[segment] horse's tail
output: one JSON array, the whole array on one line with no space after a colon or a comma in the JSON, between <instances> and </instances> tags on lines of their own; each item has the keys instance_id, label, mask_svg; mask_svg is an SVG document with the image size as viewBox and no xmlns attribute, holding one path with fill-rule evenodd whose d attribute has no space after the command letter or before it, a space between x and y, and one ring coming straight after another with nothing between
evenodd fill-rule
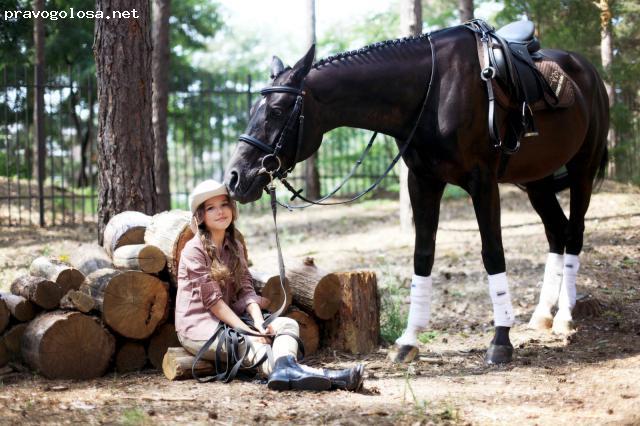
<instances>
[{"instance_id":1,"label":"horse's tail","mask_svg":"<svg viewBox=\"0 0 640 426\"><path fill-rule=\"evenodd\" d=\"M605 178L609 158L608 153L608 149L605 145L602 155L598 169L596 175L594 182L594 188L599 189Z\"/></svg>"}]
</instances>

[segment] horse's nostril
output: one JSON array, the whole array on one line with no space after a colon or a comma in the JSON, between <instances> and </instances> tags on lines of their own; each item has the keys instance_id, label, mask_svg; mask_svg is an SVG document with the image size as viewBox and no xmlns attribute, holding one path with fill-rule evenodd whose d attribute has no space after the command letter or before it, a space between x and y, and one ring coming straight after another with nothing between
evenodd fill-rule
<instances>
[{"instance_id":1,"label":"horse's nostril","mask_svg":"<svg viewBox=\"0 0 640 426\"><path fill-rule=\"evenodd\" d=\"M237 185L238 185L239 180L239 176L238 174L235 170L230 172L230 176L228 184L229 189L233 191L235 190Z\"/></svg>"}]
</instances>

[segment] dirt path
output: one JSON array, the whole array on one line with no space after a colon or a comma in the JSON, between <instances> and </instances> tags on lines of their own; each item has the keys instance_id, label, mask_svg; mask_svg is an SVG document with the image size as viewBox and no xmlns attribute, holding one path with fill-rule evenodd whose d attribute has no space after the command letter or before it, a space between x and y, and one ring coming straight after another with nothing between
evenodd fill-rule
<instances>
[{"instance_id":1,"label":"dirt path","mask_svg":"<svg viewBox=\"0 0 640 426\"><path fill-rule=\"evenodd\" d=\"M406 367L387 363L385 347L365 358L325 352L308 360L309 364L336 367L365 362L367 377L363 393L270 393L263 384L248 382L221 384L171 383L155 371L121 376L112 375L88 382L48 381L29 374L16 375L0 384L0 424L66 422L136 424L175 423L280 423L401 424L428 423L495 424L640 424L640 196L637 189L610 185L594 196L587 218L585 244L578 281L578 293L589 294L604 305L600 316L579 319L578 332L569 338L526 330L524 326L536 304L547 248L542 226L521 191L503 187L503 235L509 276L518 323L511 334L516 351L514 363L503 367L487 367L481 361L491 334L491 307L480 257L480 240L471 205L467 199L446 202L442 208L434 275L433 331L428 334L419 359ZM316 209L298 213L283 213L279 217L287 259L310 255L326 269L375 269L381 286L407 286L411 272L413 237L402 233L396 223L396 202L364 202L352 207ZM0 229L0 287L6 288L12 278L25 270L36 255L70 252L81 241L92 240L96 230L64 229L44 231L20 229L18 233ZM252 260L257 268L269 267L275 260L269 218L244 218L241 226L247 238Z\"/></svg>"}]
</instances>

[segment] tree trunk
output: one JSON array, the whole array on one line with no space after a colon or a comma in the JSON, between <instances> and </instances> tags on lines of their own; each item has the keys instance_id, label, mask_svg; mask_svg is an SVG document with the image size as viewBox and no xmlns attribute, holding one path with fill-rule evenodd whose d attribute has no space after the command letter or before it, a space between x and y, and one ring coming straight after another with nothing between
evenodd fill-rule
<instances>
[{"instance_id":1,"label":"tree trunk","mask_svg":"<svg viewBox=\"0 0 640 426\"><path fill-rule=\"evenodd\" d=\"M26 362L35 370L50 379L88 379L102 376L108 368L110 360L114 353L115 347L115 339L95 318L76 312L67 312L55 311L41 314L27 326L22 339L22 354Z\"/></svg>"},{"instance_id":2,"label":"tree trunk","mask_svg":"<svg viewBox=\"0 0 640 426\"><path fill-rule=\"evenodd\" d=\"M614 54L613 36L611 23L612 21L611 0L599 0L597 4L601 12L601 59L604 76L604 83L609 102L609 108L613 107L616 101L615 84L613 80L613 74L612 70ZM620 154L616 152L617 142L617 136L614 125L610 121L608 136L608 150L610 158L608 165L607 174L609 178L614 179L617 177Z\"/></svg>"},{"instance_id":3,"label":"tree trunk","mask_svg":"<svg viewBox=\"0 0 640 426\"><path fill-rule=\"evenodd\" d=\"M125 211L113 216L108 223L104 230L103 239L103 246L107 254L112 257L115 250L123 246L144 243L144 234L151 221L151 216L135 211Z\"/></svg>"},{"instance_id":4,"label":"tree trunk","mask_svg":"<svg viewBox=\"0 0 640 426\"><path fill-rule=\"evenodd\" d=\"M292 306L289 311L284 316L294 319L299 324L299 336L303 343L305 357L315 354L319 347L320 337L320 333L318 324L313 317L302 311Z\"/></svg>"},{"instance_id":5,"label":"tree trunk","mask_svg":"<svg viewBox=\"0 0 640 426\"><path fill-rule=\"evenodd\" d=\"M113 11L136 9L139 17L128 19L96 19L94 47L98 86L99 111L98 126L98 158L100 191L99 200L99 243L102 244L103 231L112 216L123 211L134 210L149 214L155 213L157 205L154 175L154 158L155 146L152 125L151 49L149 2L142 0L96 0L96 10L103 12L105 16L111 16Z\"/></svg>"},{"instance_id":6,"label":"tree trunk","mask_svg":"<svg viewBox=\"0 0 640 426\"><path fill-rule=\"evenodd\" d=\"M400 9L400 32L401 36L412 36L422 34L422 6L420 0L401 0ZM404 161L400 161L400 169L399 173L400 179L399 201L400 205L399 212L401 229L407 232L413 229L413 219L408 188L408 169Z\"/></svg>"},{"instance_id":7,"label":"tree trunk","mask_svg":"<svg viewBox=\"0 0 640 426\"><path fill-rule=\"evenodd\" d=\"M61 299L60 304L60 308L64 309L76 310L86 314L95 308L95 302L93 298L88 294L81 291L71 290Z\"/></svg>"},{"instance_id":8,"label":"tree trunk","mask_svg":"<svg viewBox=\"0 0 640 426\"><path fill-rule=\"evenodd\" d=\"M166 265L166 258L163 252L155 246L143 244L137 244L119 247L113 254L113 261L115 266L120 269L136 270L152 274L162 271Z\"/></svg>"},{"instance_id":9,"label":"tree trunk","mask_svg":"<svg viewBox=\"0 0 640 426\"><path fill-rule=\"evenodd\" d=\"M318 168L318 153L316 152L305 161L305 189L306 197L313 200L320 198L320 180ZM311 45L316 44L316 19L315 0L305 0L305 8L307 45L307 49L311 47Z\"/></svg>"},{"instance_id":10,"label":"tree trunk","mask_svg":"<svg viewBox=\"0 0 640 426\"><path fill-rule=\"evenodd\" d=\"M155 167L156 187L158 198L158 212L170 210L171 206L170 181L167 143L168 123L167 118L169 85L170 51L170 33L169 20L171 13L171 0L153 0L153 23L152 27L153 41L152 69L153 77L153 126L156 145L155 150Z\"/></svg>"},{"instance_id":11,"label":"tree trunk","mask_svg":"<svg viewBox=\"0 0 640 426\"><path fill-rule=\"evenodd\" d=\"M283 310L285 310L292 304L292 295L290 285L285 276L284 293L280 281L279 273L267 273L250 269L251 276L252 276L256 292L270 301L269 305L266 309L270 312L274 312L279 309L285 300L285 293L286 295L286 304Z\"/></svg>"},{"instance_id":12,"label":"tree trunk","mask_svg":"<svg viewBox=\"0 0 640 426\"><path fill-rule=\"evenodd\" d=\"M48 310L56 308L59 304L61 297L63 296L61 287L56 283L44 278L25 275L17 278L11 285L11 292L16 295L21 296L41 307Z\"/></svg>"},{"instance_id":13,"label":"tree trunk","mask_svg":"<svg viewBox=\"0 0 640 426\"><path fill-rule=\"evenodd\" d=\"M54 258L50 258L42 256L37 258L31 263L29 272L32 276L41 277L54 282L59 285L62 290L62 295L66 294L70 290L77 290L85 280L84 274L69 264L58 260Z\"/></svg>"},{"instance_id":14,"label":"tree trunk","mask_svg":"<svg viewBox=\"0 0 640 426\"><path fill-rule=\"evenodd\" d=\"M340 283L338 277L334 274L326 272L317 268L312 258L307 258L301 266L287 269L286 276L291 288L293 301L297 306L308 313L312 313L321 319L327 320L333 317L340 307Z\"/></svg>"},{"instance_id":15,"label":"tree trunk","mask_svg":"<svg viewBox=\"0 0 640 426\"><path fill-rule=\"evenodd\" d=\"M142 370L146 364L147 359L145 347L142 343L130 341L126 341L116 352L115 361L115 368L118 373L124 373Z\"/></svg>"},{"instance_id":16,"label":"tree trunk","mask_svg":"<svg viewBox=\"0 0 640 426\"><path fill-rule=\"evenodd\" d=\"M463 23L470 20L474 18L474 4L473 0L459 0L459 12L460 22Z\"/></svg>"},{"instance_id":17,"label":"tree trunk","mask_svg":"<svg viewBox=\"0 0 640 426\"><path fill-rule=\"evenodd\" d=\"M87 243L89 244L81 244L70 254L70 263L83 273L86 276L100 269L107 268L115 268L110 258L102 246L95 244Z\"/></svg>"},{"instance_id":18,"label":"tree trunk","mask_svg":"<svg viewBox=\"0 0 640 426\"><path fill-rule=\"evenodd\" d=\"M9 328L2 336L0 339L0 346L4 346L5 352L7 356L8 362L22 362L21 346L24 333L28 325L25 323L21 323Z\"/></svg>"},{"instance_id":19,"label":"tree trunk","mask_svg":"<svg viewBox=\"0 0 640 426\"><path fill-rule=\"evenodd\" d=\"M148 352L149 359L151 363L156 369L161 370L164 356L169 347L178 347L180 344L175 329L175 325L166 323L159 327L149 341Z\"/></svg>"},{"instance_id":20,"label":"tree trunk","mask_svg":"<svg viewBox=\"0 0 640 426\"><path fill-rule=\"evenodd\" d=\"M168 314L169 297L167 285L155 277L138 271L119 271L111 269L101 269L89 275L81 290L94 298L96 307L102 314L102 318L107 325L121 336L133 339L143 339L149 337L155 330L157 326L165 321Z\"/></svg>"},{"instance_id":21,"label":"tree trunk","mask_svg":"<svg viewBox=\"0 0 640 426\"><path fill-rule=\"evenodd\" d=\"M376 275L372 272L346 272L336 274L339 278L341 288L342 302L337 315L325 323L323 329L323 339L326 345L331 348L352 353L369 353L378 349L380 331L379 310Z\"/></svg>"},{"instance_id":22,"label":"tree trunk","mask_svg":"<svg viewBox=\"0 0 640 426\"><path fill-rule=\"evenodd\" d=\"M32 320L35 316L36 312L36 306L24 297L8 293L0 293L0 297L5 303L12 316L19 322L24 322Z\"/></svg>"},{"instance_id":23,"label":"tree trunk","mask_svg":"<svg viewBox=\"0 0 640 426\"><path fill-rule=\"evenodd\" d=\"M194 235L189 226L191 216L190 212L178 210L168 211L153 216L151 222L147 228L144 239L146 244L152 245L157 247L166 255L167 267L171 280L174 285L177 283L177 276L180 254L186 244Z\"/></svg>"},{"instance_id":24,"label":"tree trunk","mask_svg":"<svg viewBox=\"0 0 640 426\"><path fill-rule=\"evenodd\" d=\"M167 351L163 359L162 368L164 375L170 380L183 380L192 378L192 367L195 357L191 354L181 347L170 347ZM196 374L200 377L215 373L215 368L212 362L201 359L195 366Z\"/></svg>"},{"instance_id":25,"label":"tree trunk","mask_svg":"<svg viewBox=\"0 0 640 426\"><path fill-rule=\"evenodd\" d=\"M39 204L39 222L41 227L45 227L44 214L45 205L44 196L44 181L46 177L45 161L47 157L45 125L45 113L44 94L46 81L45 36L44 19L41 14L40 17L34 18L34 50L35 54L34 77L34 83L35 87L33 121L34 119L34 140L36 144L37 160L35 167L37 171ZM33 11L42 14L45 10L45 0L33 0Z\"/></svg>"}]
</instances>

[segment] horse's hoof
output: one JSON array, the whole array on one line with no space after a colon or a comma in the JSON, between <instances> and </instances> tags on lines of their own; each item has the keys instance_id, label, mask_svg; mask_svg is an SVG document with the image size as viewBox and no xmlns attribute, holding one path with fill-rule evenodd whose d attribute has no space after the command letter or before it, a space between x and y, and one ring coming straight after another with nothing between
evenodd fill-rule
<instances>
[{"instance_id":1,"label":"horse's hoof","mask_svg":"<svg viewBox=\"0 0 640 426\"><path fill-rule=\"evenodd\" d=\"M489 365L510 363L513 358L513 345L499 345L491 344L486 354L485 361Z\"/></svg>"},{"instance_id":2,"label":"horse's hoof","mask_svg":"<svg viewBox=\"0 0 640 426\"><path fill-rule=\"evenodd\" d=\"M534 313L531 318L528 324L528 328L533 330L544 331L552 328L553 318L550 316L537 315Z\"/></svg>"},{"instance_id":3,"label":"horse's hoof","mask_svg":"<svg viewBox=\"0 0 640 426\"><path fill-rule=\"evenodd\" d=\"M564 319L554 318L552 328L552 333L560 335L566 335L574 333L575 329L573 321Z\"/></svg>"},{"instance_id":4,"label":"horse's hoof","mask_svg":"<svg viewBox=\"0 0 640 426\"><path fill-rule=\"evenodd\" d=\"M409 363L413 361L417 356L419 351L416 346L406 345L400 345L394 344L390 349L388 353L388 359L395 363Z\"/></svg>"}]
</instances>

